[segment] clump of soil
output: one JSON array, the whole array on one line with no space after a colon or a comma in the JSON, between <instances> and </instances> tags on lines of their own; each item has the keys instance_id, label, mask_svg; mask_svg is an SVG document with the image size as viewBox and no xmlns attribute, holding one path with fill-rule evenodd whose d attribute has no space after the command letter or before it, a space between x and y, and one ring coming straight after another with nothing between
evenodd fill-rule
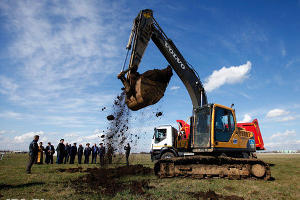
<instances>
[{"instance_id":1,"label":"clump of soil","mask_svg":"<svg viewBox=\"0 0 300 200\"><path fill-rule=\"evenodd\" d=\"M136 181L122 182L119 178L130 175L145 175L153 173L153 169L140 165L129 165L131 166L126 166L115 168L89 168L83 172L88 172L88 174L82 177L80 177L76 180L72 181L72 186L75 187L76 191L80 193L85 192L93 191L99 193L111 196L115 196L115 194L124 190L128 190L129 189L131 193L135 194L144 195L149 188L151 188L149 185L149 180L144 179L140 181L134 180Z\"/></svg>"},{"instance_id":2,"label":"clump of soil","mask_svg":"<svg viewBox=\"0 0 300 200\"><path fill-rule=\"evenodd\" d=\"M245 200L243 199L245 198L234 195L225 196L225 195L218 194L211 190L210 190L206 192L190 192L186 193L193 197L197 199L212 200Z\"/></svg>"},{"instance_id":3,"label":"clump of soil","mask_svg":"<svg viewBox=\"0 0 300 200\"><path fill-rule=\"evenodd\" d=\"M112 115L108 115L107 118L109 121L114 120L116 118Z\"/></svg>"},{"instance_id":4,"label":"clump of soil","mask_svg":"<svg viewBox=\"0 0 300 200\"><path fill-rule=\"evenodd\" d=\"M162 112L157 112L156 115L156 117L162 116Z\"/></svg>"}]
</instances>

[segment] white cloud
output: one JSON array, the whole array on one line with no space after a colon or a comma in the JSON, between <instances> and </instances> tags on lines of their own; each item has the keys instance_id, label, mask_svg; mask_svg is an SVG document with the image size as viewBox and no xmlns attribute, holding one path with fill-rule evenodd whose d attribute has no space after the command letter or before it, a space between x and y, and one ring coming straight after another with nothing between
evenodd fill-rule
<instances>
[{"instance_id":1,"label":"white cloud","mask_svg":"<svg viewBox=\"0 0 300 200\"><path fill-rule=\"evenodd\" d=\"M250 71L252 65L250 61L247 61L247 63L239 66L232 66L228 68L224 67L223 67L219 70L215 70L206 80L204 86L206 91L209 92L214 90L220 87L225 84L232 84L242 82L247 78Z\"/></svg>"},{"instance_id":2,"label":"white cloud","mask_svg":"<svg viewBox=\"0 0 300 200\"><path fill-rule=\"evenodd\" d=\"M287 138L287 137L291 136L295 136L296 135L296 131L294 130L286 130L285 132L281 133L280 132L278 133L273 134L270 138L271 139L278 139L280 140L285 138L286 140Z\"/></svg>"},{"instance_id":3,"label":"white cloud","mask_svg":"<svg viewBox=\"0 0 300 200\"><path fill-rule=\"evenodd\" d=\"M177 90L181 88L178 86L173 86L169 89L172 90Z\"/></svg>"},{"instance_id":4,"label":"white cloud","mask_svg":"<svg viewBox=\"0 0 300 200\"><path fill-rule=\"evenodd\" d=\"M294 116L284 116L286 117L278 118L277 117L276 121L281 122L290 121L296 119Z\"/></svg>"},{"instance_id":5,"label":"white cloud","mask_svg":"<svg viewBox=\"0 0 300 200\"><path fill-rule=\"evenodd\" d=\"M11 111L8 111L0 113L0 118L6 118L19 119L23 119L23 114Z\"/></svg>"},{"instance_id":6,"label":"white cloud","mask_svg":"<svg viewBox=\"0 0 300 200\"><path fill-rule=\"evenodd\" d=\"M289 111L282 109L280 109L276 108L271 110L266 114L266 118L269 119L274 120L272 121L282 122L291 121L297 118L295 116L291 116L289 115L290 113Z\"/></svg>"},{"instance_id":7,"label":"white cloud","mask_svg":"<svg viewBox=\"0 0 300 200\"><path fill-rule=\"evenodd\" d=\"M29 132L19 136L15 136L14 139L15 142L18 143L22 143L26 141L26 140L33 139L34 135L39 135L40 137L45 134L44 133L43 131L39 131L37 132Z\"/></svg>"},{"instance_id":8,"label":"white cloud","mask_svg":"<svg viewBox=\"0 0 300 200\"><path fill-rule=\"evenodd\" d=\"M272 118L281 116L289 114L289 111L287 111L283 109L273 109L269 111L266 116L268 118Z\"/></svg>"},{"instance_id":9,"label":"white cloud","mask_svg":"<svg viewBox=\"0 0 300 200\"><path fill-rule=\"evenodd\" d=\"M243 120L237 123L244 123L251 122L252 117L248 114L245 114Z\"/></svg>"}]
</instances>

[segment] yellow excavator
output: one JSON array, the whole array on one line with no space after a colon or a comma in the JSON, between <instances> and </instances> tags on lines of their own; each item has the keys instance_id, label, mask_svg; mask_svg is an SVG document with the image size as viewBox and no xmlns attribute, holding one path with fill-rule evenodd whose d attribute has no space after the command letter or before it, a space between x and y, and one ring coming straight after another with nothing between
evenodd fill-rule
<instances>
[{"instance_id":1,"label":"yellow excavator","mask_svg":"<svg viewBox=\"0 0 300 200\"><path fill-rule=\"evenodd\" d=\"M128 107L133 111L138 110L158 102L163 96L174 70L185 86L191 99L193 107L192 115L190 118L190 133L188 138L179 138L180 136L174 128L170 127L161 127L155 128L155 136L156 146L160 146L159 152L156 154L159 158L154 167L155 173L160 177L191 176L200 178L211 177L226 177L235 179L248 178L254 178L267 180L271 178L271 173L269 165L255 156L256 147L253 133L237 126L235 109L218 104L208 104L206 93L198 75L191 65L186 61L173 42L168 38L154 18L152 10L148 9L139 12L138 16L134 20L132 29L127 46L128 52L131 50L131 54L128 69L124 70L124 65L118 77L123 83L126 96L125 101ZM137 71L145 50L150 40L151 39L169 63L168 67L162 70L156 69L140 74ZM159 145L163 138L168 138L168 142L163 142ZM154 156L156 152L152 152Z\"/></svg>"}]
</instances>

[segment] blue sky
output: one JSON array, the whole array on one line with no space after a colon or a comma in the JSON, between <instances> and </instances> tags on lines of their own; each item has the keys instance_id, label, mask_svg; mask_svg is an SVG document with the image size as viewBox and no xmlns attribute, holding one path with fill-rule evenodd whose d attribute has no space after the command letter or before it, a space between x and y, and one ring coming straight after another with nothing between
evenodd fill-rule
<instances>
[{"instance_id":1,"label":"blue sky","mask_svg":"<svg viewBox=\"0 0 300 200\"><path fill-rule=\"evenodd\" d=\"M250 121L257 118L262 132L266 147L270 150L277 149L299 149L300 139L299 133L300 105L300 1L289 1L0 1L0 149L26 150L34 134L40 134L42 141L56 144L61 137L68 141L81 143L98 141L98 136L107 126L106 116L111 112L112 101L120 91L122 85L116 77L120 70L126 53L125 47L127 43L133 20L141 9L149 8L154 10L154 16L165 32L175 43L188 62L194 66L206 88L209 102L230 106L234 102L238 121ZM164 124L176 125L176 118L185 120L191 115L192 106L189 96L179 78L174 74L164 97L158 104L133 114L131 131L142 135L140 140L134 147L135 151L149 151L154 126ZM167 62L151 41L140 66L140 72L155 68L163 68L167 66ZM163 111L163 118L157 118L153 115L158 110ZM109 108L102 112L103 105Z\"/></svg>"}]
</instances>

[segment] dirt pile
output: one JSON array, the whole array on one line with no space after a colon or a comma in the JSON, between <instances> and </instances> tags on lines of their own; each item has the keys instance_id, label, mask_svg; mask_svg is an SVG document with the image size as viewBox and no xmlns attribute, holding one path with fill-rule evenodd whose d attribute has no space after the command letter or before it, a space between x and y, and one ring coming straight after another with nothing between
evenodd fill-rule
<instances>
[{"instance_id":1,"label":"dirt pile","mask_svg":"<svg viewBox=\"0 0 300 200\"><path fill-rule=\"evenodd\" d=\"M76 190L77 192L82 193L93 191L96 193L99 193L111 196L114 196L115 194L124 190L130 190L131 193L135 194L144 195L147 189L151 188L149 185L149 180L141 179L143 180L137 181L138 180L123 182L120 178L131 175L147 175L153 173L153 169L139 165L132 165L130 166L126 166L115 168L89 168L83 172L88 172L88 174L73 181L72 180L72 185ZM68 171L73 171L72 169Z\"/></svg>"},{"instance_id":2,"label":"dirt pile","mask_svg":"<svg viewBox=\"0 0 300 200\"><path fill-rule=\"evenodd\" d=\"M197 199L206 200L245 200L243 199L245 198L234 195L225 196L225 195L218 194L211 190L210 190L206 192L190 192L186 193L193 197Z\"/></svg>"}]
</instances>

